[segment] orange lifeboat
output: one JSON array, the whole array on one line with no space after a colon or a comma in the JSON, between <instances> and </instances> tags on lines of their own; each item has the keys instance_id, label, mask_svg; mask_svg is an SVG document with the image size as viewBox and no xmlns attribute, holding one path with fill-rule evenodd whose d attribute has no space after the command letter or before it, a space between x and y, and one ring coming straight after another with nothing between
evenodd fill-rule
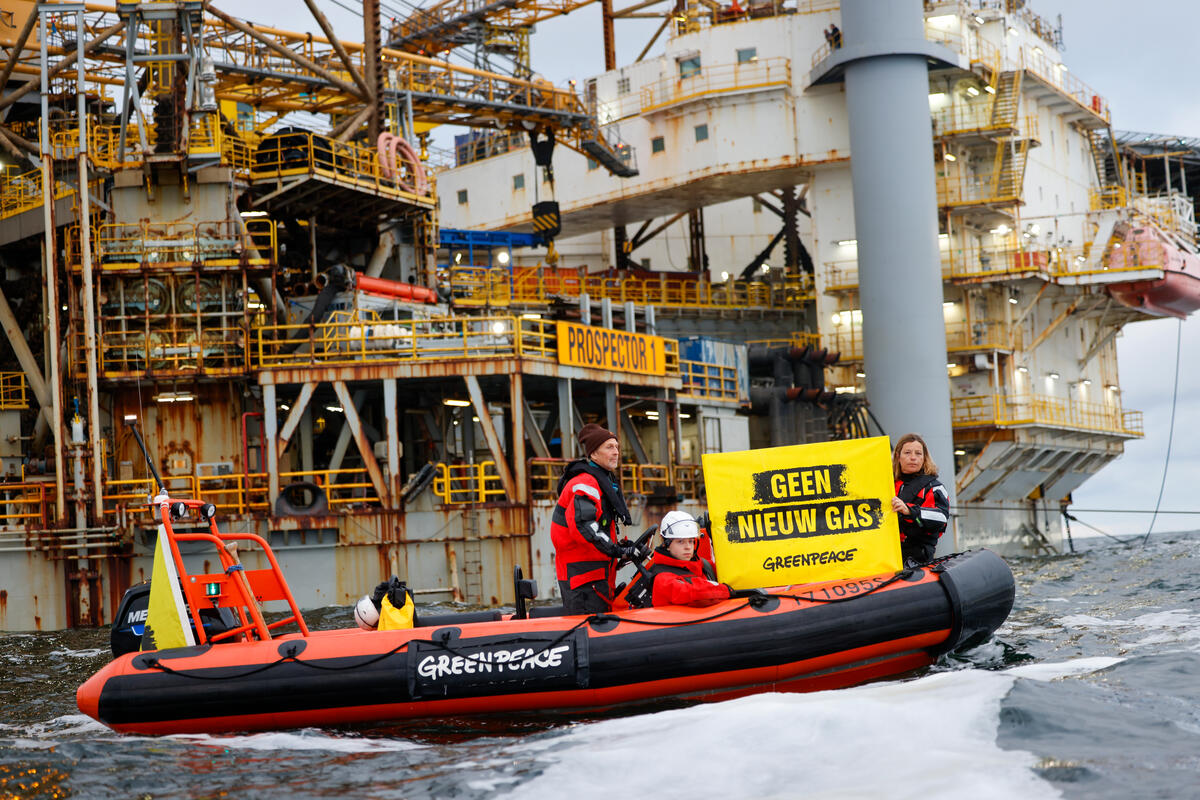
<instances>
[{"instance_id":1,"label":"orange lifeboat","mask_svg":"<svg viewBox=\"0 0 1200 800\"><path fill-rule=\"evenodd\" d=\"M1155 316L1171 316L1182 318L1200 308L1200 257L1174 243L1164 233L1149 225L1134 227L1122 224L1113 233L1122 240L1111 247L1104 260L1107 269L1162 269L1163 277L1110 284L1107 290L1113 298L1125 305Z\"/></svg>"},{"instance_id":2,"label":"orange lifeboat","mask_svg":"<svg viewBox=\"0 0 1200 800\"><path fill-rule=\"evenodd\" d=\"M939 654L984 640L1005 621L1014 600L1014 578L1003 560L987 549L956 554L921 568L857 579L769 589L704 607L661 607L565 617L561 607L526 609L522 599L512 615L494 611L417 617L412 628L382 631L353 629L308 631L267 543L256 536L220 533L210 516L208 533L174 533L166 501L161 506L165 534L195 626L196 645L122 654L77 689L78 709L116 731L141 734L212 733L511 712L581 712L673 698L710 702L768 691L811 691L843 687L899 674L933 663ZM228 541L249 538L265 550L271 569L244 570L221 555L222 573L187 575L175 541L207 541L221 549ZM285 600L292 614L268 626L256 608L257 600ZM216 605L228 617L221 633L211 633L195 609ZM276 633L283 625L296 625L296 632Z\"/></svg>"}]
</instances>

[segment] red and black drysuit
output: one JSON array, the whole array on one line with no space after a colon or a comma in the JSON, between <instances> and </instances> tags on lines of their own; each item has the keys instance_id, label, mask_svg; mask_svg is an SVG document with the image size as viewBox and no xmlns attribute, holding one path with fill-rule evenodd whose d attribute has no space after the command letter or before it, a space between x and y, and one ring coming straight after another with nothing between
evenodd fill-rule
<instances>
[{"instance_id":1,"label":"red and black drysuit","mask_svg":"<svg viewBox=\"0 0 1200 800\"><path fill-rule=\"evenodd\" d=\"M652 579L648 587L646 577L640 574L634 578L624 599L632 607L676 605L705 606L727 599L732 595L729 585L716 582L715 568L712 563L696 554L688 561L678 559L669 554L668 545L664 544L655 550L647 570Z\"/></svg>"},{"instance_id":2,"label":"red and black drysuit","mask_svg":"<svg viewBox=\"0 0 1200 800\"><path fill-rule=\"evenodd\" d=\"M902 475L895 483L896 496L912 510L912 515L899 514L898 518L902 555L905 566L924 564L932 560L938 540L947 526L949 515L948 492L936 476L915 473L910 475Z\"/></svg>"},{"instance_id":3,"label":"red and black drysuit","mask_svg":"<svg viewBox=\"0 0 1200 800\"><path fill-rule=\"evenodd\" d=\"M558 501L552 515L551 536L555 551L556 573L567 614L602 613L611 610L617 562L625 549L617 540L617 522L627 525L632 524L623 496L614 475L586 458L569 463L558 483Z\"/></svg>"}]
</instances>

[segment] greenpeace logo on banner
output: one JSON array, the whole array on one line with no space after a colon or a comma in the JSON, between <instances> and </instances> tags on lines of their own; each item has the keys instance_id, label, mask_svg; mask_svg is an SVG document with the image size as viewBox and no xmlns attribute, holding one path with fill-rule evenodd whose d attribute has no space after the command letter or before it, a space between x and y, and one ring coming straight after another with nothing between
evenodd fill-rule
<instances>
[{"instance_id":1,"label":"greenpeace logo on banner","mask_svg":"<svg viewBox=\"0 0 1200 800\"><path fill-rule=\"evenodd\" d=\"M586 688L588 680L588 650L586 633L578 631L564 637L562 632L545 632L460 639L456 628L437 631L430 642L413 642L409 649L409 689L413 698L468 697L504 692L539 691L554 689Z\"/></svg>"}]
</instances>

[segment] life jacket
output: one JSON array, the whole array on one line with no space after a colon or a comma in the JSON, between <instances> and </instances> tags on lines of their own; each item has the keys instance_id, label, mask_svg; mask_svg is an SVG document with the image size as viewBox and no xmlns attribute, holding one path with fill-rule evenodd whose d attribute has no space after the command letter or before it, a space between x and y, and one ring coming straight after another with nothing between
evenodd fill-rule
<instances>
[{"instance_id":1,"label":"life jacket","mask_svg":"<svg viewBox=\"0 0 1200 800\"><path fill-rule=\"evenodd\" d=\"M623 498L613 483L611 475L585 458L569 463L558 483L559 498L552 513L551 536L555 551L556 577L574 589L594 581L605 580L609 585L611 598L616 569L616 521L632 524ZM581 513L590 506L595 509L591 519L581 520Z\"/></svg>"},{"instance_id":2,"label":"life jacket","mask_svg":"<svg viewBox=\"0 0 1200 800\"><path fill-rule=\"evenodd\" d=\"M917 475L906 480L902 478L895 481L896 496L915 511L912 516L898 515L898 524L901 542L910 542L921 545L935 545L944 531L948 521L949 507L945 488L936 475Z\"/></svg>"},{"instance_id":3,"label":"life jacket","mask_svg":"<svg viewBox=\"0 0 1200 800\"><path fill-rule=\"evenodd\" d=\"M671 556L665 544L653 552L652 560L646 570L649 580L641 572L632 579L623 599L630 607L641 608L657 605L706 605L729 597L729 588L723 584L716 583L715 568L711 562L696 555L689 561L684 561ZM665 597L669 590L672 596Z\"/></svg>"}]
</instances>

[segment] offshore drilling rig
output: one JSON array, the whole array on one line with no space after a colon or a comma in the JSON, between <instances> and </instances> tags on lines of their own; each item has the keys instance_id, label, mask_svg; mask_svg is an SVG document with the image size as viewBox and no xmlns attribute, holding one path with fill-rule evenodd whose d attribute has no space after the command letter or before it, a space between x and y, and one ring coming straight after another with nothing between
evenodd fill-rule
<instances>
[{"instance_id":1,"label":"offshore drilling rig","mask_svg":"<svg viewBox=\"0 0 1200 800\"><path fill-rule=\"evenodd\" d=\"M839 39L820 34L840 19L840 0L600 2L606 72L574 91L539 78L530 61L530 28L594 0L443 1L383 25L377 0L364 3L362 42L342 40L313 0L303 34L244 21L203 2L57 3L0 0L0 159L0 317L8 344L0 353L0 631L110 623L124 589L148 577L156 532L147 499L156 490L126 420L140 424L170 493L214 502L224 526L261 534L282 559L302 607L346 604L389 573L406 577L421 601L512 602L514 567L554 587L549 525L556 481L583 424L598 421L621 436L623 487L636 523L649 526L670 508L705 509L701 454L882 433L866 405L864 328ZM1067 71L1056 52L1062 33L1015 0L924 3L938 224L961 546L1053 551L1054 517L1073 489L1141 434L1140 413L1121 408L1113 338L1125 323L1194 310L1195 222L1184 179L1196 186L1194 147L1156 173L1148 137L1113 137L1106 101ZM653 14L662 22L634 65L617 65L613 22ZM429 142L435 125L469 126L448 158ZM671 260L669 237L681 227L685 264L663 272L649 266ZM636 345L656 355L637 363L593 357ZM240 554L247 568L266 566L253 549ZM665 32L664 54L645 57Z\"/></svg>"},{"instance_id":2,"label":"offshore drilling rig","mask_svg":"<svg viewBox=\"0 0 1200 800\"><path fill-rule=\"evenodd\" d=\"M1 144L5 155L0 247L5 273L0 311L8 341L2 398L4 480L0 485L0 629L48 629L110 622L123 590L148 576L156 528L146 499L155 491L126 421L140 423L170 492L213 501L227 524L260 532L286 562L305 607L345 603L388 572L408 576L426 598L497 604L510 597L514 565L553 585L548 515L560 464L576 455L574 432L593 419L620 433L630 456L623 478L638 514L653 520L662 504L702 504L699 452L750 446L740 408L750 406L747 348L656 336L655 308L686 315L754 314L765 341L755 344L755 369L780 372L780 390L819 400L826 353L801 332L813 295L807 278L713 284L705 274L646 275L617 282L551 266L557 215L550 178L533 215L543 222L532 236L439 230L436 178L427 162L427 130L444 122L507 131L531 144L548 176L554 143L582 152L616 175L636 175L632 150L605 137L585 99L519 69L503 74L438 58L430 37L381 29L378 3L365 3L363 43L342 41L312 0L305 0L323 37L250 24L199 1L96 4L5 2ZM560 356L561 324L616 326L657 348L650 367L616 369ZM529 2L488 23L482 45L527 58L528 25L545 13ZM777 417L779 444L807 425L825 430L824 412L810 402L806 414ZM515 246L551 247L546 266L498 271Z\"/></svg>"}]
</instances>

